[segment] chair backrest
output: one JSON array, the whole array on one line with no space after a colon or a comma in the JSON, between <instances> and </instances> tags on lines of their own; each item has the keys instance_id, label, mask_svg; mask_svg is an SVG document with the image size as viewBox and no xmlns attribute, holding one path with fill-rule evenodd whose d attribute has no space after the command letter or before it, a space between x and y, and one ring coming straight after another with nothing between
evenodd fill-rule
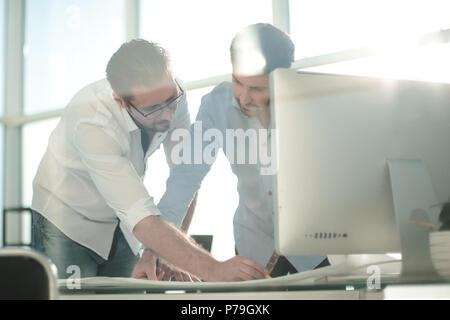
<instances>
[{"instance_id":1,"label":"chair backrest","mask_svg":"<svg viewBox=\"0 0 450 320\"><path fill-rule=\"evenodd\" d=\"M44 256L32 249L14 247L0 249L0 300L39 300L56 299L58 296L56 272L56 267Z\"/></svg>"}]
</instances>

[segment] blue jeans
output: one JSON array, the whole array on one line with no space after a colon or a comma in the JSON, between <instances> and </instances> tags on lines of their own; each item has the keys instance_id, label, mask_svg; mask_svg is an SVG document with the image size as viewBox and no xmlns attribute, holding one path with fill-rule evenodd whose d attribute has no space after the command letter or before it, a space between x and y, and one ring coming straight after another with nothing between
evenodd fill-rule
<instances>
[{"instance_id":1,"label":"blue jeans","mask_svg":"<svg viewBox=\"0 0 450 320\"><path fill-rule=\"evenodd\" d=\"M46 256L57 266L59 279L66 279L74 274L74 265L80 272L80 278L100 276L111 277L130 277L135 264L139 261L139 256L135 256L131 250L119 227L116 228L112 246L108 260L103 259L103 258L90 249L72 240L62 233L58 228L36 211L32 211L32 247Z\"/></svg>"}]
</instances>

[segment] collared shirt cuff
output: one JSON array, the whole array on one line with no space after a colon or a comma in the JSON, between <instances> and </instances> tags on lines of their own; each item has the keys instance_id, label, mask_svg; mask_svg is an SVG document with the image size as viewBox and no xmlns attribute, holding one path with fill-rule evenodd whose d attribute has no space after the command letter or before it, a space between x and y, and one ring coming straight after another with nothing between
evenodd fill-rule
<instances>
[{"instance_id":1,"label":"collared shirt cuff","mask_svg":"<svg viewBox=\"0 0 450 320\"><path fill-rule=\"evenodd\" d=\"M140 221L149 216L154 215L161 215L159 210L154 203L152 198L146 198L138 201L130 208L124 212L116 212L118 217L128 230L133 232L134 228Z\"/></svg>"}]
</instances>

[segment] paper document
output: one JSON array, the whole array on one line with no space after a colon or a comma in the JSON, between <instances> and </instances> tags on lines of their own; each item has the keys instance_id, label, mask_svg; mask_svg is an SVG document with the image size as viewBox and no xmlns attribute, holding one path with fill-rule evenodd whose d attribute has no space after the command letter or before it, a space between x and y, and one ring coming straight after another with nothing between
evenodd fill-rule
<instances>
[{"instance_id":1,"label":"paper document","mask_svg":"<svg viewBox=\"0 0 450 320\"><path fill-rule=\"evenodd\" d=\"M281 290L299 286L305 286L329 284L343 284L351 282L364 282L368 276L365 272L353 272L346 264L333 265L314 270L306 271L285 276L267 279L233 282L194 282L164 281L144 280L131 278L99 277L83 278L79 280L80 290L107 290L105 291L139 290L151 292L162 292L174 290L211 292L231 291L270 290ZM67 290L74 286L74 279L62 279L58 280L59 290ZM392 274L393 279L399 276L397 274ZM356 267L352 266L354 271ZM357 268L364 270L364 268Z\"/></svg>"}]
</instances>

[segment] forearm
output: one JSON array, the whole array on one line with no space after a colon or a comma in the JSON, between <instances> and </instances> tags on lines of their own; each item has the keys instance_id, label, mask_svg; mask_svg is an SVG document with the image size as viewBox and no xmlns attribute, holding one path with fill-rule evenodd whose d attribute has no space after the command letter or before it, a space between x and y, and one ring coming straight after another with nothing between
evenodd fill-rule
<instances>
[{"instance_id":1,"label":"forearm","mask_svg":"<svg viewBox=\"0 0 450 320\"><path fill-rule=\"evenodd\" d=\"M133 231L137 239L146 246L150 248L159 256L178 267L205 280L209 280L215 277L213 274L219 263L205 250L191 242L190 239L179 230L163 220L158 216L149 216L138 223Z\"/></svg>"},{"instance_id":2,"label":"forearm","mask_svg":"<svg viewBox=\"0 0 450 320\"><path fill-rule=\"evenodd\" d=\"M182 223L181 228L182 231L187 232L192 221L196 206L198 194L198 190L197 192L194 196L193 200L192 200L185 217Z\"/></svg>"}]
</instances>

